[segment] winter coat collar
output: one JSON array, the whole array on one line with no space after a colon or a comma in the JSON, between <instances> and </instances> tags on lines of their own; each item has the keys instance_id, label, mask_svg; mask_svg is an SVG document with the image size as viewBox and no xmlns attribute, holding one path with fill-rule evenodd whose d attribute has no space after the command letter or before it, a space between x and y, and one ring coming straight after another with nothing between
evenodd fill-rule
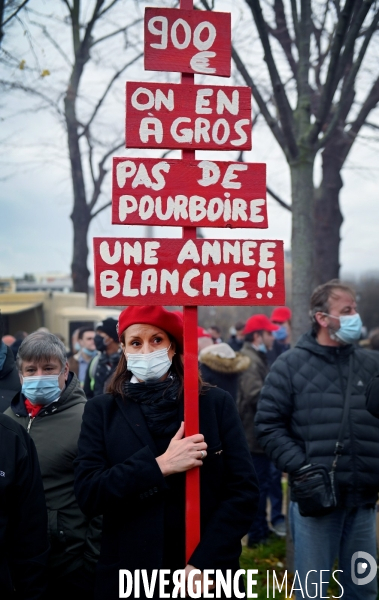
<instances>
[{"instance_id":1,"label":"winter coat collar","mask_svg":"<svg viewBox=\"0 0 379 600\"><path fill-rule=\"evenodd\" d=\"M322 345L318 343L312 331L309 331L302 336L296 344L296 348L300 348L308 351L321 357L328 362L335 362L336 358L341 357L348 357L355 349L354 345L350 344L335 347Z\"/></svg>"},{"instance_id":2,"label":"winter coat collar","mask_svg":"<svg viewBox=\"0 0 379 600\"><path fill-rule=\"evenodd\" d=\"M261 361L263 365L267 365L267 354L259 351L254 348L251 343L252 342L244 342L244 344L241 350L241 353L249 357L251 361L258 362L256 361Z\"/></svg>"},{"instance_id":3,"label":"winter coat collar","mask_svg":"<svg viewBox=\"0 0 379 600\"><path fill-rule=\"evenodd\" d=\"M148 445L153 451L155 455L158 455L158 451L156 447L155 443L147 426L139 404L129 400L125 400L120 396L116 396L116 401L122 414L136 435L142 442L144 445Z\"/></svg>"},{"instance_id":4,"label":"winter coat collar","mask_svg":"<svg viewBox=\"0 0 379 600\"><path fill-rule=\"evenodd\" d=\"M77 376L70 371L69 374L65 389L63 391L58 401L52 403L44 408L39 414L44 415L65 410L77 404L86 402L86 397L80 386ZM11 410L18 416L28 417L28 413L24 403L25 397L20 391L13 399L11 403Z\"/></svg>"},{"instance_id":5,"label":"winter coat collar","mask_svg":"<svg viewBox=\"0 0 379 600\"><path fill-rule=\"evenodd\" d=\"M228 374L228 373L233 374L242 372L246 370L250 364L250 360L248 356L237 353L235 358L226 358L222 357L209 353L203 353L198 361L211 369L215 371Z\"/></svg>"}]
</instances>

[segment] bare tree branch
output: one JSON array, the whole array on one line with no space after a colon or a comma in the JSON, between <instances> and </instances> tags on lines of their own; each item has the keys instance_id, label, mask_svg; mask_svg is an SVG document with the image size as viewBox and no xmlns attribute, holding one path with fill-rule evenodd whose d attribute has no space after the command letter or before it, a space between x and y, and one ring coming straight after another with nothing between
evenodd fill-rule
<instances>
[{"instance_id":1,"label":"bare tree branch","mask_svg":"<svg viewBox=\"0 0 379 600\"><path fill-rule=\"evenodd\" d=\"M91 199L88 204L89 211L92 211L100 195L101 191L101 186L105 177L107 173L107 169L104 168L105 163L111 155L124 146L124 143L118 143L105 153L98 165L99 173L98 178L94 180L94 188ZM90 217L93 218L94 214Z\"/></svg>"},{"instance_id":2,"label":"bare tree branch","mask_svg":"<svg viewBox=\"0 0 379 600\"><path fill-rule=\"evenodd\" d=\"M375 0L363 0L357 14L353 14L352 23L347 32L344 49L338 66L337 75L336 73L337 82L335 88L336 89L339 80L342 78L346 68L351 61L354 55L354 50L357 38L359 37L359 33L372 4L373 4ZM371 29L370 25L369 29Z\"/></svg>"},{"instance_id":3,"label":"bare tree branch","mask_svg":"<svg viewBox=\"0 0 379 600\"><path fill-rule=\"evenodd\" d=\"M347 78L343 85L341 93L341 97L334 115L323 137L319 140L318 149L324 146L332 136L340 120L343 113L347 113L346 108L353 91L356 78L359 70L361 66L369 44L373 35L377 28L379 21L379 10L375 15L360 49L358 56L352 67L349 71Z\"/></svg>"},{"instance_id":4,"label":"bare tree branch","mask_svg":"<svg viewBox=\"0 0 379 600\"><path fill-rule=\"evenodd\" d=\"M298 113L300 118L304 118L309 123L310 99L309 78L310 56L310 42L312 25L311 12L311 0L301 0L301 15L298 40L298 51L299 55L297 84L298 88L298 106L296 110Z\"/></svg>"},{"instance_id":5,"label":"bare tree branch","mask_svg":"<svg viewBox=\"0 0 379 600\"><path fill-rule=\"evenodd\" d=\"M0 80L0 86L3 86L5 89L21 91L44 100L46 103L58 113L60 117L64 115L63 114L59 107L59 105L46 95L32 87L26 86L18 83L14 83L4 80Z\"/></svg>"},{"instance_id":6,"label":"bare tree branch","mask_svg":"<svg viewBox=\"0 0 379 600\"><path fill-rule=\"evenodd\" d=\"M293 114L272 53L267 29L259 0L246 0L252 12L261 42L264 50L265 58L270 76L275 100L278 110L280 118L283 135L285 139L289 155L295 159L298 153L298 149L295 137L294 128Z\"/></svg>"},{"instance_id":7,"label":"bare tree branch","mask_svg":"<svg viewBox=\"0 0 379 600\"><path fill-rule=\"evenodd\" d=\"M71 69L73 67L72 63L69 58L57 42L50 34L46 26L39 23L35 21L31 21L31 23L40 29L44 35L49 41L56 49L68 65Z\"/></svg>"},{"instance_id":8,"label":"bare tree branch","mask_svg":"<svg viewBox=\"0 0 379 600\"><path fill-rule=\"evenodd\" d=\"M286 17L284 7L283 0L274 0L274 11L276 24L276 28L270 28L270 33L277 39L281 46L294 76L296 77L297 73L297 64L292 53L292 46L293 42L291 38L288 30Z\"/></svg>"},{"instance_id":9,"label":"bare tree branch","mask_svg":"<svg viewBox=\"0 0 379 600\"><path fill-rule=\"evenodd\" d=\"M377 129L379 130L379 125L368 121L365 121L362 125L370 128Z\"/></svg>"},{"instance_id":10,"label":"bare tree branch","mask_svg":"<svg viewBox=\"0 0 379 600\"><path fill-rule=\"evenodd\" d=\"M111 201L102 206L93 213L91 215L91 220L93 219L104 210L113 204L112 203Z\"/></svg>"},{"instance_id":11,"label":"bare tree branch","mask_svg":"<svg viewBox=\"0 0 379 600\"><path fill-rule=\"evenodd\" d=\"M292 209L291 205L286 202L279 197L272 189L267 186L266 187L267 191L272 197L274 199L284 208L292 213ZM244 152L243 150L239 152L238 161L240 162L246 162L244 159Z\"/></svg>"},{"instance_id":12,"label":"bare tree branch","mask_svg":"<svg viewBox=\"0 0 379 600\"><path fill-rule=\"evenodd\" d=\"M374 0L363 0L357 15L354 16L350 29L348 27L353 14L354 4L354 0L346 0L345 6L341 13L333 43L326 83L321 96L319 110L309 136L309 140L312 144L316 141L328 115L334 95L341 77L354 49L355 42L361 26ZM341 52L343 44L345 44L343 52L341 57Z\"/></svg>"},{"instance_id":13,"label":"bare tree branch","mask_svg":"<svg viewBox=\"0 0 379 600\"><path fill-rule=\"evenodd\" d=\"M372 86L355 120L346 134L350 142L346 146L346 150L344 160L345 160L361 128L365 125L379 130L379 126L372 123L368 123L366 120L369 114L379 103L379 76Z\"/></svg>"},{"instance_id":14,"label":"bare tree branch","mask_svg":"<svg viewBox=\"0 0 379 600\"><path fill-rule=\"evenodd\" d=\"M98 44L119 34L124 32L131 27L132 27L144 20L140 18L131 23L116 30L110 33L95 40L91 43L91 47L93 47Z\"/></svg>"},{"instance_id":15,"label":"bare tree branch","mask_svg":"<svg viewBox=\"0 0 379 600\"><path fill-rule=\"evenodd\" d=\"M291 212L292 212L292 206L280 198L272 189L267 186L267 191L273 199L275 199L282 207Z\"/></svg>"},{"instance_id":16,"label":"bare tree branch","mask_svg":"<svg viewBox=\"0 0 379 600\"><path fill-rule=\"evenodd\" d=\"M253 80L247 70L245 65L233 45L232 46L232 57L237 67L245 82L251 89L253 97L257 103L260 110L272 132L275 138L285 153L287 154L286 141L277 119L273 116L271 114L267 106L267 102L265 102Z\"/></svg>"},{"instance_id":17,"label":"bare tree branch","mask_svg":"<svg viewBox=\"0 0 379 600\"><path fill-rule=\"evenodd\" d=\"M29 1L30 0L24 0L18 8L2 23L1 28L1 29L15 17Z\"/></svg>"},{"instance_id":18,"label":"bare tree branch","mask_svg":"<svg viewBox=\"0 0 379 600\"><path fill-rule=\"evenodd\" d=\"M111 0L113 1L98 14L98 18L100 18L115 5L118 1L119 0Z\"/></svg>"},{"instance_id":19,"label":"bare tree branch","mask_svg":"<svg viewBox=\"0 0 379 600\"><path fill-rule=\"evenodd\" d=\"M325 1L325 8L319 29L313 22L313 34L316 42L316 46L318 51L318 58L314 66L315 72L315 79L318 90L322 87L320 78L321 70L323 66L325 59L329 52L330 48L331 40L333 39L333 35L328 35L329 41L325 50L326 51L322 51L322 39L325 29L326 22L329 11L330 0Z\"/></svg>"},{"instance_id":20,"label":"bare tree branch","mask_svg":"<svg viewBox=\"0 0 379 600\"><path fill-rule=\"evenodd\" d=\"M294 28L296 44L298 45L299 27L298 19L297 6L296 0L291 0L291 5L292 17Z\"/></svg>"},{"instance_id":21,"label":"bare tree branch","mask_svg":"<svg viewBox=\"0 0 379 600\"><path fill-rule=\"evenodd\" d=\"M143 56L143 52L141 52L130 61L126 64L118 71L117 71L111 79L103 94L100 98L89 120L85 126L83 132L79 135L85 135L88 129L92 123L96 116L100 108L107 96L112 87L115 82L126 69L134 63L142 56Z\"/></svg>"}]
</instances>

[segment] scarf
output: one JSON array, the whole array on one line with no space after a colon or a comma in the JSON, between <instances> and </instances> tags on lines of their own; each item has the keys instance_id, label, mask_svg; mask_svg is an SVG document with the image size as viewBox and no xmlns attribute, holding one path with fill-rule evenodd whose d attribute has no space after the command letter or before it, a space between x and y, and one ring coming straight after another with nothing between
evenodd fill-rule
<instances>
[{"instance_id":1,"label":"scarf","mask_svg":"<svg viewBox=\"0 0 379 600\"><path fill-rule=\"evenodd\" d=\"M37 416L37 415L44 406L43 405L33 404L26 398L24 403L28 413L29 417L33 418Z\"/></svg>"},{"instance_id":2,"label":"scarf","mask_svg":"<svg viewBox=\"0 0 379 600\"><path fill-rule=\"evenodd\" d=\"M125 382L124 387L125 393L128 398L139 404L150 432L161 436L166 435L173 435L179 427L179 410L180 406L179 389L179 382L176 378L169 376L163 381L157 381L141 383L135 383Z\"/></svg>"}]
</instances>

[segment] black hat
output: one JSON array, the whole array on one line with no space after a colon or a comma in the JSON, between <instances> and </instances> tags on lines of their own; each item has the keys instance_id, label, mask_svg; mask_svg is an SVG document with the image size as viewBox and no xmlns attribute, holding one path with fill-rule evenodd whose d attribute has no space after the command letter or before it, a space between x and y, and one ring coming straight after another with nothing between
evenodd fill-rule
<instances>
[{"instance_id":1,"label":"black hat","mask_svg":"<svg viewBox=\"0 0 379 600\"><path fill-rule=\"evenodd\" d=\"M105 333L110 337L116 342L119 342L119 339L117 329L118 320L112 317L109 317L100 322L96 327L96 331L101 331Z\"/></svg>"}]
</instances>

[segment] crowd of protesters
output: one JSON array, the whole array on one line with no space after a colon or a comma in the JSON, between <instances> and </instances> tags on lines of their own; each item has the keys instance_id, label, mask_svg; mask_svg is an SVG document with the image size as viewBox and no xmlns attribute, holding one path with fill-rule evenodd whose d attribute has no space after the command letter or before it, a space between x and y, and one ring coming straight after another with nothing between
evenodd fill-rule
<instances>
[{"instance_id":1,"label":"crowd of protesters","mask_svg":"<svg viewBox=\"0 0 379 600\"><path fill-rule=\"evenodd\" d=\"M350 564L357 552L376 557L376 505L379 489L379 328L372 331L366 341L361 340L362 326L353 289L336 279L316 288L310 300L311 329L296 342L291 335L291 308L277 306L270 315L256 314L231 326L229 339L224 342L220 326L198 327L200 431L194 436L184 437L183 412L183 321L181 312L155 307L130 307L121 312L119 319L109 318L93 327L84 326L74 332L69 350L62 339L43 328L33 333L0 334L0 598L19 600L47 600L71 597L86 600L118 597L118 569L185 569L187 578L192 570L216 569L237 571L242 537L246 535L249 548L265 544L273 534L284 538L290 525L295 550L294 567L303 586L296 598L327 597L328 577L338 559L339 581L347 599L376 600L377 578L353 578ZM184 472L201 465L201 540L187 564L184 555ZM321 511L305 509L295 492L323 470L332 480L335 505ZM283 505L282 476L287 473L291 496L288 516ZM319 597L304 591L306 581L319 587Z\"/></svg>"}]
</instances>

